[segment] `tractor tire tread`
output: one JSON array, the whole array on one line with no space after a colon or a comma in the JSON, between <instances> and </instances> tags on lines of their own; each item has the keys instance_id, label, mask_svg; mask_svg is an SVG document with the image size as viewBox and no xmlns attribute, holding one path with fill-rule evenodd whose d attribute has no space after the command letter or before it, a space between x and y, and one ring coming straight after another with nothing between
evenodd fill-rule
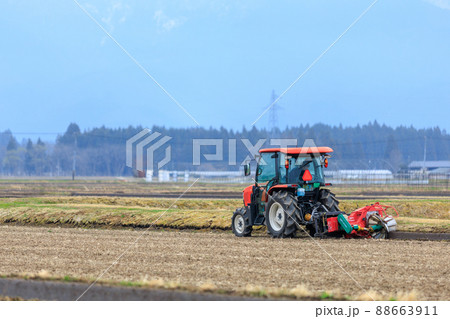
<instances>
[{"instance_id":1,"label":"tractor tire tread","mask_svg":"<svg viewBox=\"0 0 450 319\"><path fill-rule=\"evenodd\" d=\"M320 192L319 196L319 200L324 207L329 211L331 212L335 211L339 211L339 202L336 198L334 193L333 193L328 189L321 189Z\"/></svg>"},{"instance_id":2,"label":"tractor tire tread","mask_svg":"<svg viewBox=\"0 0 450 319\"><path fill-rule=\"evenodd\" d=\"M291 194L287 192L277 192L272 195L274 201L278 202L282 205L284 210L286 214L286 224L284 228L283 232L277 234L271 233L269 229L268 230L269 234L276 238L289 238L294 237L297 230L298 230L298 226L299 222L298 223L296 211L297 207L295 197Z\"/></svg>"},{"instance_id":3,"label":"tractor tire tread","mask_svg":"<svg viewBox=\"0 0 450 319\"><path fill-rule=\"evenodd\" d=\"M232 218L232 222L231 224L233 233L238 237L250 237L253 229L254 228L250 225L250 221L248 216L246 216L246 207L242 207L237 209L236 210L233 214ZM238 233L235 228L234 225L234 219L237 214L238 216L238 214L242 215L246 226L245 227L243 232L242 233Z\"/></svg>"}]
</instances>

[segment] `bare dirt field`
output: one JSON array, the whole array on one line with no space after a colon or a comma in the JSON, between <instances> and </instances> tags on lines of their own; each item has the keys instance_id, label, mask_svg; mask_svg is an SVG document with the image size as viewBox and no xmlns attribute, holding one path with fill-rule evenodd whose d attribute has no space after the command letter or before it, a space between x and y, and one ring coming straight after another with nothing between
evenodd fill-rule
<instances>
[{"instance_id":1,"label":"bare dirt field","mask_svg":"<svg viewBox=\"0 0 450 319\"><path fill-rule=\"evenodd\" d=\"M192 184L192 181L188 183L179 182L175 183L148 183L138 178L89 178L77 177L75 181L64 179L20 179L16 178L6 179L0 179L0 197L14 197L12 198L47 196L122 196L145 197L173 196L177 197ZM450 196L450 188L446 183L441 186L411 185L367 185L336 185L331 188L338 196L357 197L377 196L381 198L406 196L418 198L441 197ZM247 183L208 183L200 181L194 184L186 195L192 198L204 197L213 198L241 198L243 187L252 184L250 177Z\"/></svg>"},{"instance_id":2,"label":"bare dirt field","mask_svg":"<svg viewBox=\"0 0 450 319\"><path fill-rule=\"evenodd\" d=\"M281 291L285 291L298 298L327 293L339 298L368 299L366 292L377 299L402 298L415 298L423 300L448 300L450 296L450 282L448 257L450 252L448 242L354 240L321 240L317 243L343 266L348 275L313 241L309 238L278 240L260 236L248 238L238 238L228 233L172 231L149 231L102 277L102 281L123 282L159 283L171 287L189 287L193 289L232 293L252 292L262 296ZM9 277L37 274L47 277L89 280L96 278L104 270L141 235L143 231L69 228L57 228L10 226L1 225L0 230L0 274ZM353 281L349 275L353 277L362 287Z\"/></svg>"},{"instance_id":3,"label":"bare dirt field","mask_svg":"<svg viewBox=\"0 0 450 319\"><path fill-rule=\"evenodd\" d=\"M266 235L264 229L256 231L253 238L238 239L230 231L230 219L233 211L242 204L242 184L217 186L219 192L211 192L211 184L197 184L188 192L191 197L174 201L186 188L186 184L151 184L127 180L46 181L22 180L0 180L0 276L90 283L94 280L151 224L160 230L150 230L98 282L105 284L201 293L210 292L227 296L312 299L370 299L367 293L376 299L449 299L449 242L349 240L321 240L317 243L332 256L330 257L308 237L275 241ZM446 189L428 190L424 193L413 189L370 190L370 197L364 189L339 187L333 190L339 195L349 195L340 202L340 209L348 212L376 201L392 205L398 209L401 217L397 219L400 231L430 233L439 237L450 233L450 200ZM198 232L173 230L194 229ZM344 272L332 259L344 267Z\"/></svg>"}]
</instances>

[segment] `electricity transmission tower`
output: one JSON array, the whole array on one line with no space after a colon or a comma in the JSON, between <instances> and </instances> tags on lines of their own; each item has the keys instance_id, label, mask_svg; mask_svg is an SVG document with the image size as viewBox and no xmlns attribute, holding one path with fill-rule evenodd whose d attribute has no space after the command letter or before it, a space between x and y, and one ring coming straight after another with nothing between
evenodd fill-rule
<instances>
[{"instance_id":1,"label":"electricity transmission tower","mask_svg":"<svg viewBox=\"0 0 450 319\"><path fill-rule=\"evenodd\" d=\"M269 124L268 126L271 132L274 132L277 127L278 129L278 112L281 108L277 101L277 102L273 104L270 110L269 117ZM277 100L278 97L278 96L275 92L275 90L272 90L271 100L271 104L272 103Z\"/></svg>"}]
</instances>

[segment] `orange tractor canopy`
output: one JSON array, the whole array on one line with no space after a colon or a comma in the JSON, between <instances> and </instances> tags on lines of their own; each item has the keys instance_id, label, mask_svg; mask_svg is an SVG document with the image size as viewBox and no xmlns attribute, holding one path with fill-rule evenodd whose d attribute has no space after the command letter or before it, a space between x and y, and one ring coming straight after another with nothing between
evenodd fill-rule
<instances>
[{"instance_id":1,"label":"orange tractor canopy","mask_svg":"<svg viewBox=\"0 0 450 319\"><path fill-rule=\"evenodd\" d=\"M303 147L281 148L268 148L259 150L259 153L280 152L287 154L293 155L296 154L296 155L301 154L321 154L332 153L333 149L329 147L317 147L313 146L315 147Z\"/></svg>"}]
</instances>

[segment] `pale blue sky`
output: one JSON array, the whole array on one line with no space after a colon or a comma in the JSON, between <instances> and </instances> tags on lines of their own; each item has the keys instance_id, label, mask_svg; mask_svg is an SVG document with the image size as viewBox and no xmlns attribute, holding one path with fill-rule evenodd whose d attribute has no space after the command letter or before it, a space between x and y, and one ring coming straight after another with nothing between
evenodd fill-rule
<instances>
[{"instance_id":1,"label":"pale blue sky","mask_svg":"<svg viewBox=\"0 0 450 319\"><path fill-rule=\"evenodd\" d=\"M323 50L331 44L370 4L372 0L256 1L195 0L161 1L80 0L81 4L188 110L202 126L237 128L250 125L269 104L272 90L279 94L287 88ZM70 122L76 122L83 129L99 126L120 127L131 125L181 127L195 126L194 122L185 114L70 0L9 0L0 2L0 131L10 129L14 132L63 132ZM450 131L450 0L380 0L280 101L282 108L278 113L279 127L321 122L326 124L352 126L375 120L390 125L413 125L418 128L439 126ZM267 114L257 123L257 127L268 126Z\"/></svg>"}]
</instances>

